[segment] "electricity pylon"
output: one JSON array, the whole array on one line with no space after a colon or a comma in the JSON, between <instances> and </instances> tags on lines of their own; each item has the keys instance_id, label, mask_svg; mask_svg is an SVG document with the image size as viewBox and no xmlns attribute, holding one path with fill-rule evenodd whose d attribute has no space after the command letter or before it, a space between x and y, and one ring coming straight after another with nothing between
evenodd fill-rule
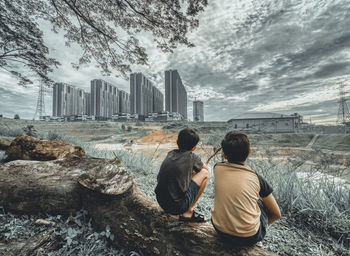
<instances>
[{"instance_id":1,"label":"electricity pylon","mask_svg":"<svg viewBox=\"0 0 350 256\"><path fill-rule=\"evenodd\" d=\"M36 111L34 115L33 120L38 117L39 118L45 115L46 115L45 110L45 106L44 99L45 93L43 84L40 84L39 88L39 92L38 96L37 103Z\"/></svg>"},{"instance_id":2,"label":"electricity pylon","mask_svg":"<svg viewBox=\"0 0 350 256\"><path fill-rule=\"evenodd\" d=\"M350 124L350 116L348 107L346 101L345 93L344 88L344 84L341 82L339 86L339 104L337 120L337 124Z\"/></svg>"}]
</instances>

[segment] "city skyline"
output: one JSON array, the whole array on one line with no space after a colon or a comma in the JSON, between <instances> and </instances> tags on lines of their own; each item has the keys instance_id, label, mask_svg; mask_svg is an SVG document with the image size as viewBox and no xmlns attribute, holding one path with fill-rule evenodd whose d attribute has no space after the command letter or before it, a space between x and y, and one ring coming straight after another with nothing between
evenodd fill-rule
<instances>
[{"instance_id":1,"label":"city skyline","mask_svg":"<svg viewBox=\"0 0 350 256\"><path fill-rule=\"evenodd\" d=\"M184 120L187 118L187 94L182 84L180 76L176 70L170 70L164 72L173 73L175 85L172 85L164 81L164 87L170 87L172 92L166 91L166 97L174 98L175 104L171 111L164 112L164 94L156 87L152 83L146 76L140 73L130 73L130 93L121 90L116 86L101 79L94 79L90 81L90 92L86 92L82 89L72 85L64 83L55 83L53 87L53 98L52 113L51 117L68 117L89 116L90 119L112 119L118 117L114 115L137 114L137 119L142 120L150 116L157 119L156 114L161 114L160 119L164 119L166 116L171 119L176 118L180 114Z\"/></svg>"}]
</instances>

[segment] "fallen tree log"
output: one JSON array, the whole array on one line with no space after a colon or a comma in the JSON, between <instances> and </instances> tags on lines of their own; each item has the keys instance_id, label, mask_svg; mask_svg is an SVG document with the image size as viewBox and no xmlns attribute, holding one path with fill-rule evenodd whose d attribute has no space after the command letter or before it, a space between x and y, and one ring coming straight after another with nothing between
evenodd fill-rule
<instances>
[{"instance_id":1,"label":"fallen tree log","mask_svg":"<svg viewBox=\"0 0 350 256\"><path fill-rule=\"evenodd\" d=\"M256 246L245 248L235 248L223 243L218 237L212 226L208 223L203 224L179 222L177 217L164 214L156 202L144 195L134 183L132 178L120 164L107 159L85 158L71 158L44 162L19 160L0 165L0 204L7 210L29 213L40 212L46 212L56 214L64 214L73 213L83 207L88 210L89 214L93 219L97 228L103 230L108 224L119 246L140 250L146 255L272 255L265 250Z\"/></svg>"},{"instance_id":2,"label":"fallen tree log","mask_svg":"<svg viewBox=\"0 0 350 256\"><path fill-rule=\"evenodd\" d=\"M6 150L7 159L8 161L17 160L35 160L44 161L74 157L85 157L85 151L81 147L73 145L67 142L59 140L55 140L51 141L45 140L25 135L21 135L13 140Z\"/></svg>"}]
</instances>

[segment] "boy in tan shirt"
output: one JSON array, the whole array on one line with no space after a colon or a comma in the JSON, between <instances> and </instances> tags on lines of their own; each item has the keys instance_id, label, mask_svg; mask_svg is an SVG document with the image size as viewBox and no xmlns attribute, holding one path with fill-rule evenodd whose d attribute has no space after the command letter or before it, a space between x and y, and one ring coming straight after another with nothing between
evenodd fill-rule
<instances>
[{"instance_id":1,"label":"boy in tan shirt","mask_svg":"<svg viewBox=\"0 0 350 256\"><path fill-rule=\"evenodd\" d=\"M216 164L214 168L214 175L215 193L214 204L212 208L212 222L214 227L220 236L232 244L238 246L247 246L252 245L262 240L266 234L266 227L280 217L280 210L272 194L272 189L265 179L247 166L245 162L251 150L249 140L246 134L240 132L232 131L227 133L221 144L226 162Z\"/></svg>"}]
</instances>

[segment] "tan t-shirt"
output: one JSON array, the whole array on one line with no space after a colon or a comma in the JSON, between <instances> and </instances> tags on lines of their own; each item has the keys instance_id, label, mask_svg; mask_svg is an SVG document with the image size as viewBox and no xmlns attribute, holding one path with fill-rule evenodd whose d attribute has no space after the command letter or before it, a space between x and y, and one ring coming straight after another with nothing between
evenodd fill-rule
<instances>
[{"instance_id":1,"label":"tan t-shirt","mask_svg":"<svg viewBox=\"0 0 350 256\"><path fill-rule=\"evenodd\" d=\"M227 234L240 237L249 237L255 235L259 229L260 225L260 209L257 202L261 194L260 180L263 179L252 170L248 166L225 162L225 163L217 163L214 169L215 189L215 195L214 204L212 208L212 219L213 223L217 229ZM269 188L263 192L263 198L272 192L272 188L266 183Z\"/></svg>"}]
</instances>

